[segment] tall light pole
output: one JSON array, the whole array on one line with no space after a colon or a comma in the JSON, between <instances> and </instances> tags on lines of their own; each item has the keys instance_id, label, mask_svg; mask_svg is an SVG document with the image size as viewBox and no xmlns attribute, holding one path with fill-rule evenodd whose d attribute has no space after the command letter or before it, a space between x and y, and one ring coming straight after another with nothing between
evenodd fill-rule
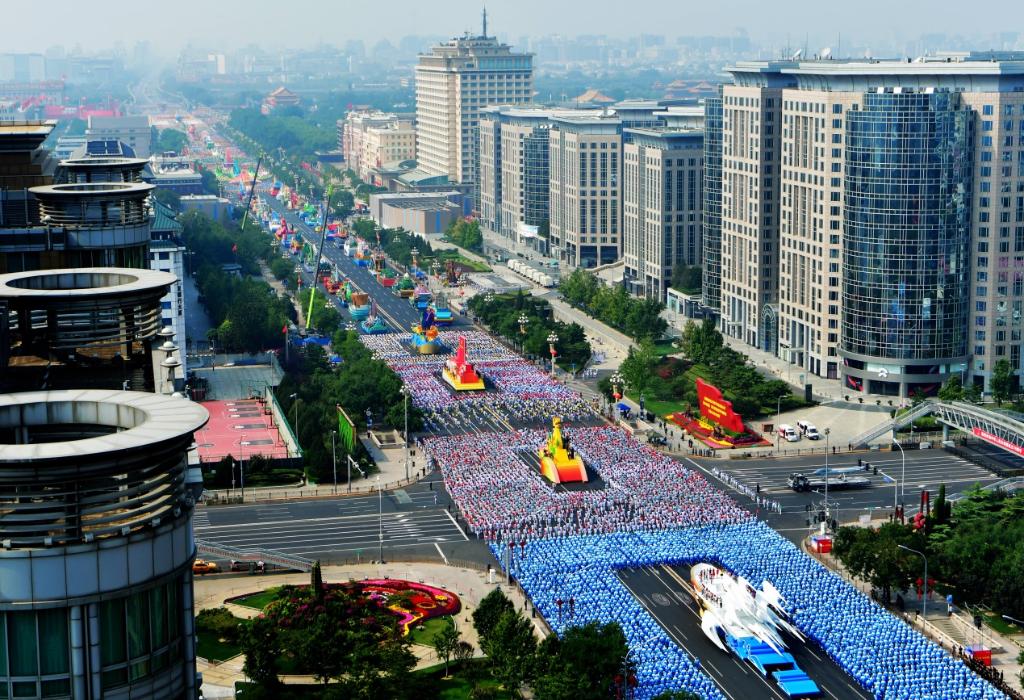
<instances>
[{"instance_id":1,"label":"tall light pole","mask_svg":"<svg viewBox=\"0 0 1024 700\"><path fill-rule=\"evenodd\" d=\"M900 450L901 454L901 475L899 491L900 497L900 501L904 503L905 477L905 453L899 441L894 439L893 442Z\"/></svg>"},{"instance_id":2,"label":"tall light pole","mask_svg":"<svg viewBox=\"0 0 1024 700\"><path fill-rule=\"evenodd\" d=\"M337 464L336 441L337 431L332 429L332 449L333 471L334 488L332 493L337 494Z\"/></svg>"},{"instance_id":3,"label":"tall light pole","mask_svg":"<svg viewBox=\"0 0 1024 700\"><path fill-rule=\"evenodd\" d=\"M519 331L522 338L520 345L523 353L525 354L525 345L526 327L529 322L529 317L525 313L521 313L517 319L519 326Z\"/></svg>"},{"instance_id":4,"label":"tall light pole","mask_svg":"<svg viewBox=\"0 0 1024 700\"><path fill-rule=\"evenodd\" d=\"M927 610L928 588L928 571L927 558L922 552L898 543L897 547L904 550L921 556L924 562L923 592L922 603L922 617L926 619Z\"/></svg>"},{"instance_id":5,"label":"tall light pole","mask_svg":"<svg viewBox=\"0 0 1024 700\"><path fill-rule=\"evenodd\" d=\"M549 351L551 355L551 375L553 379L555 376L555 358L557 354L555 347L555 345L559 340L557 333L553 332L548 335L547 340L549 344Z\"/></svg>"},{"instance_id":6,"label":"tall light pole","mask_svg":"<svg viewBox=\"0 0 1024 700\"><path fill-rule=\"evenodd\" d=\"M776 448L778 451L780 443L779 428L780 423L781 403L781 394L777 399L777 409L775 430L776 444Z\"/></svg>"},{"instance_id":7,"label":"tall light pole","mask_svg":"<svg viewBox=\"0 0 1024 700\"><path fill-rule=\"evenodd\" d=\"M399 391L403 394L404 416L404 431L405 453L405 460L406 480L409 481L410 477L410 452L409 439L408 416L408 399L410 391L406 385L402 385Z\"/></svg>"},{"instance_id":8,"label":"tall light pole","mask_svg":"<svg viewBox=\"0 0 1024 700\"><path fill-rule=\"evenodd\" d=\"M378 516L379 522L379 562L383 563L383 537L382 514L382 487L379 474L378 473L376 480L379 497L379 512Z\"/></svg>"},{"instance_id":9,"label":"tall light pole","mask_svg":"<svg viewBox=\"0 0 1024 700\"><path fill-rule=\"evenodd\" d=\"M831 517L828 492L829 486L829 468L828 464L830 428L826 427L824 430L826 451L825 449L825 497L826 527L827 529L829 526Z\"/></svg>"},{"instance_id":10,"label":"tall light pole","mask_svg":"<svg viewBox=\"0 0 1024 700\"><path fill-rule=\"evenodd\" d=\"M240 453L239 466L241 498L244 503L244 442L247 435L242 434L239 441L239 449Z\"/></svg>"}]
</instances>

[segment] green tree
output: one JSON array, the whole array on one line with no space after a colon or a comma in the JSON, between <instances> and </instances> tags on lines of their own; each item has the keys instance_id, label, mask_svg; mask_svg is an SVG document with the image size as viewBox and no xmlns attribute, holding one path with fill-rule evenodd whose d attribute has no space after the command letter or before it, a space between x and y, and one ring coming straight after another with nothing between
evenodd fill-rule
<instances>
[{"instance_id":1,"label":"green tree","mask_svg":"<svg viewBox=\"0 0 1024 700\"><path fill-rule=\"evenodd\" d=\"M486 642L491 636L498 623L504 614L514 612L514 605L499 588L495 588L488 595L483 598L477 608L472 614L473 623L479 637L481 649L486 652Z\"/></svg>"},{"instance_id":2,"label":"green tree","mask_svg":"<svg viewBox=\"0 0 1024 700\"><path fill-rule=\"evenodd\" d=\"M538 226L538 236L543 239L547 240L550 235L550 223L548 219L543 219Z\"/></svg>"},{"instance_id":3,"label":"green tree","mask_svg":"<svg viewBox=\"0 0 1024 700\"><path fill-rule=\"evenodd\" d=\"M956 374L950 376L940 389L938 393L938 398L943 401L949 402L962 400L964 396L964 389L960 375Z\"/></svg>"},{"instance_id":4,"label":"green tree","mask_svg":"<svg viewBox=\"0 0 1024 700\"><path fill-rule=\"evenodd\" d=\"M639 399L640 395L649 393L652 384L656 378L653 372L658 361L658 355L652 343L644 339L638 346L630 347L626 358L620 366L620 372L626 384L635 398Z\"/></svg>"},{"instance_id":5,"label":"green tree","mask_svg":"<svg viewBox=\"0 0 1024 700\"><path fill-rule=\"evenodd\" d=\"M446 627L440 632L435 634L432 641L432 645L438 658L442 659L445 665L445 677L448 676L449 661L459 646L461 639L453 619L449 618Z\"/></svg>"},{"instance_id":6,"label":"green tree","mask_svg":"<svg viewBox=\"0 0 1024 700\"><path fill-rule=\"evenodd\" d=\"M569 628L561 638L556 635L549 636L540 644L535 659L533 687L538 697L548 700L603 700L610 697L615 675L621 672L629 650L624 635L618 623L601 624L593 622L586 625Z\"/></svg>"},{"instance_id":7,"label":"green tree","mask_svg":"<svg viewBox=\"0 0 1024 700\"><path fill-rule=\"evenodd\" d=\"M280 683L277 672L277 662L284 650L281 643L276 622L268 618L262 616L252 619L242 637L242 650L245 656L243 671L252 681L269 689L277 688Z\"/></svg>"},{"instance_id":8,"label":"green tree","mask_svg":"<svg viewBox=\"0 0 1024 700\"><path fill-rule=\"evenodd\" d=\"M714 320L706 317L698 324L694 322L688 322L684 328L680 342L680 346L684 354L696 363L707 364L720 355L724 345L724 340L721 334L715 327Z\"/></svg>"},{"instance_id":9,"label":"green tree","mask_svg":"<svg viewBox=\"0 0 1024 700\"><path fill-rule=\"evenodd\" d=\"M702 276L703 272L700 266L677 265L672 272L671 287L685 293L691 294L700 292L702 284Z\"/></svg>"},{"instance_id":10,"label":"green tree","mask_svg":"<svg viewBox=\"0 0 1024 700\"><path fill-rule=\"evenodd\" d=\"M1017 387L1017 381L1009 362L1005 358L997 361L993 368L991 380L991 386L993 397L1000 407L1004 401L1009 400L1016 391Z\"/></svg>"},{"instance_id":11,"label":"green tree","mask_svg":"<svg viewBox=\"0 0 1024 700\"><path fill-rule=\"evenodd\" d=\"M892 590L906 591L918 571L918 563L896 546L902 544L922 551L924 547L921 533L915 533L910 526L899 523L885 523L877 529L854 527L840 527L836 535L833 552L853 575L868 581L883 592L886 600L890 599Z\"/></svg>"},{"instance_id":12,"label":"green tree","mask_svg":"<svg viewBox=\"0 0 1024 700\"><path fill-rule=\"evenodd\" d=\"M982 390L980 385L972 381L964 386L963 395L963 400L967 402L978 404L981 403L982 395Z\"/></svg>"},{"instance_id":13,"label":"green tree","mask_svg":"<svg viewBox=\"0 0 1024 700\"><path fill-rule=\"evenodd\" d=\"M452 222L448 227L446 231L446 236L454 243L467 250L478 251L482 248L483 238L479 221L474 219L461 218Z\"/></svg>"},{"instance_id":14,"label":"green tree","mask_svg":"<svg viewBox=\"0 0 1024 700\"><path fill-rule=\"evenodd\" d=\"M509 692L516 693L529 674L537 644L530 621L521 612L511 611L504 613L487 638L481 641L481 646L492 662L494 671Z\"/></svg>"},{"instance_id":15,"label":"green tree","mask_svg":"<svg viewBox=\"0 0 1024 700\"><path fill-rule=\"evenodd\" d=\"M158 136L155 142L155 149L157 153L170 152L181 154L188 143L187 137L182 131L168 128L159 131Z\"/></svg>"}]
</instances>

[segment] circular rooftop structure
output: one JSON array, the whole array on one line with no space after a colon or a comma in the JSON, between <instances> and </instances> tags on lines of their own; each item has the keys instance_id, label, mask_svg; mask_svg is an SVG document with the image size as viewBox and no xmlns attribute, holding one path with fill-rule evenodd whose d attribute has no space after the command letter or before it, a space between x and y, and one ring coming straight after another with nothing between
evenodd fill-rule
<instances>
[{"instance_id":1,"label":"circular rooftop structure","mask_svg":"<svg viewBox=\"0 0 1024 700\"><path fill-rule=\"evenodd\" d=\"M138 392L91 390L70 390L0 394L0 540L5 548L30 547L86 541L103 537L124 536L140 528L158 525L160 520L171 516L187 498L185 486L186 453L193 441L193 433L205 425L210 416L203 407L185 399Z\"/></svg>"},{"instance_id":2,"label":"circular rooftop structure","mask_svg":"<svg viewBox=\"0 0 1024 700\"><path fill-rule=\"evenodd\" d=\"M52 349L71 349L86 345L130 343L155 337L161 327L161 301L177 278L171 273L133 268L76 268L11 273L0 275L0 302L6 302L11 313L10 328L14 341L23 345L43 343Z\"/></svg>"},{"instance_id":3,"label":"circular rooftop structure","mask_svg":"<svg viewBox=\"0 0 1024 700\"><path fill-rule=\"evenodd\" d=\"M82 183L101 182L114 183L121 182L130 183L141 182L141 174L148 161L145 159L120 156L94 156L68 159L60 162L63 172L63 179L70 183Z\"/></svg>"},{"instance_id":4,"label":"circular rooftop structure","mask_svg":"<svg viewBox=\"0 0 1024 700\"><path fill-rule=\"evenodd\" d=\"M136 182L71 182L28 188L38 200L42 222L51 225L74 226L139 226L149 221L145 207L145 200L154 188L151 184Z\"/></svg>"}]
</instances>

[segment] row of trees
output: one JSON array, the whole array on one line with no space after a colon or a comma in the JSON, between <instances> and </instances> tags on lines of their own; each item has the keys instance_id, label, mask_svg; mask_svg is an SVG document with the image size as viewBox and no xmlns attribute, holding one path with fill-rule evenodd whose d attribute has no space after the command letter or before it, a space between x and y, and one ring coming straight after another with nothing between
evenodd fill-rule
<instances>
[{"instance_id":1,"label":"row of trees","mask_svg":"<svg viewBox=\"0 0 1024 700\"><path fill-rule=\"evenodd\" d=\"M998 405L1017 397L1020 387L1019 379L1014 375L1012 366L1006 358L997 361L993 367L990 382L990 386L992 397ZM972 382L964 386L959 375L952 375L940 389L938 394L939 398L945 401L968 401L974 403L980 403L982 399L980 386Z\"/></svg>"},{"instance_id":2,"label":"row of trees","mask_svg":"<svg viewBox=\"0 0 1024 700\"><path fill-rule=\"evenodd\" d=\"M923 552L928 556L929 576L937 581L939 590L952 592L958 604L983 604L1015 618L1024 618L1024 494L1011 495L1000 491L983 491L978 486L950 509L943 484L923 528L897 522L887 523L878 528L844 527L837 532L833 551L851 573L872 583L888 601L894 591L907 592L924 573L921 558L899 549L901 544Z\"/></svg>"},{"instance_id":3,"label":"row of trees","mask_svg":"<svg viewBox=\"0 0 1024 700\"><path fill-rule=\"evenodd\" d=\"M336 145L336 136L332 130L321 127L304 118L298 109L285 109L270 115L263 115L258 107L232 110L229 119L229 125L263 145L268 152L280 149L305 157L311 157L315 152L329 150Z\"/></svg>"},{"instance_id":4,"label":"row of trees","mask_svg":"<svg viewBox=\"0 0 1024 700\"><path fill-rule=\"evenodd\" d=\"M575 323L567 324L553 320L552 308L548 302L520 292L512 295L498 295L488 300L487 295L476 295L469 302L469 308L492 332L522 346L525 353L541 356L547 356L549 349L547 338L552 331L559 337L556 346L558 364L565 369L573 367L582 369L590 359L592 351L583 328ZM527 322L520 325L520 317L525 315Z\"/></svg>"},{"instance_id":5,"label":"row of trees","mask_svg":"<svg viewBox=\"0 0 1024 700\"><path fill-rule=\"evenodd\" d=\"M296 319L294 308L288 299L277 295L270 286L261 280L250 276L260 274L259 261L268 259L272 255L270 243L255 224L247 226L245 232L235 226L226 226L199 212L190 212L179 218L183 228L183 239L194 260L200 261L195 276L198 289L213 325L209 335L219 349L228 352L254 352L283 346L283 328ZM243 276L230 274L221 267L227 263L236 263L242 267Z\"/></svg>"},{"instance_id":6,"label":"row of trees","mask_svg":"<svg viewBox=\"0 0 1024 700\"><path fill-rule=\"evenodd\" d=\"M483 237L479 221L474 219L464 218L459 218L449 224L445 233L446 237L453 243L467 250L478 252L482 251Z\"/></svg>"},{"instance_id":7,"label":"row of trees","mask_svg":"<svg viewBox=\"0 0 1024 700\"><path fill-rule=\"evenodd\" d=\"M341 330L333 334L332 349L343 359L339 366L333 367L329 364L323 349L315 345L307 345L301 353L293 353L292 362L277 391L277 395L286 414L292 416L297 404L297 431L305 462L312 477L319 483L329 483L333 480L332 432L338 430L338 415L336 407L340 405L359 429L366 429L368 409L374 425L386 424L400 428L404 427L405 398L401 393L401 380L384 362L373 358L370 352L358 339L357 333ZM413 432L422 429L422 412L409 401L408 406L409 428ZM339 465L344 465L348 451L339 436L335 441ZM353 455L356 460L369 464L358 440ZM341 482L346 476L343 469L339 469L338 477Z\"/></svg>"},{"instance_id":8,"label":"row of trees","mask_svg":"<svg viewBox=\"0 0 1024 700\"><path fill-rule=\"evenodd\" d=\"M577 269L560 282L559 289L569 303L580 308L595 318L619 330L635 340L660 338L667 330L667 323L660 315L665 306L658 300L632 297L622 286L606 286L591 272L581 269Z\"/></svg>"}]
</instances>

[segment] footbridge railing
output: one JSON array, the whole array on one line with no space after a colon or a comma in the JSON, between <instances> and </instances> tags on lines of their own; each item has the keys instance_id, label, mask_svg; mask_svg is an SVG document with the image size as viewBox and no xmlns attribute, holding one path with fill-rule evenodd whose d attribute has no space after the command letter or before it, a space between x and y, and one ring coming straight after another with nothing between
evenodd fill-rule
<instances>
[{"instance_id":1,"label":"footbridge railing","mask_svg":"<svg viewBox=\"0 0 1024 700\"><path fill-rule=\"evenodd\" d=\"M307 572L311 570L314 562L306 558L266 549L252 548L235 548L203 540L197 539L196 544L197 551L205 555L237 561L253 562L260 561L286 568Z\"/></svg>"}]
</instances>

